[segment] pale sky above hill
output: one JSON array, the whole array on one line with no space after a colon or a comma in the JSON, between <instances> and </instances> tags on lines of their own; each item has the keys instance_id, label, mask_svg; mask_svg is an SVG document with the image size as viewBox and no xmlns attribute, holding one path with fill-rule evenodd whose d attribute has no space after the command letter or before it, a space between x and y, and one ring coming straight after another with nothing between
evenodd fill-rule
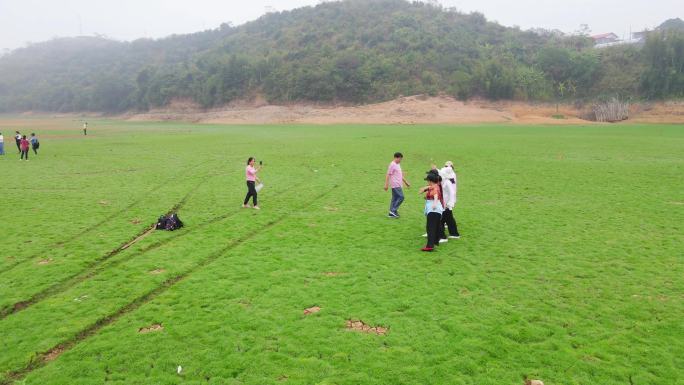
<instances>
[{"instance_id":1,"label":"pale sky above hill","mask_svg":"<svg viewBox=\"0 0 684 385\"><path fill-rule=\"evenodd\" d=\"M252 0L246 1L222 0L0 0L0 51L22 47L28 42L39 42L56 37L99 34L120 40L132 40L142 37L158 38L173 34L189 33L217 27L225 21L238 25L257 18L271 8L279 11L317 4L321 0ZM465 12L480 11L489 19L508 26L516 25L524 29L539 27L572 32L578 29L580 24L588 24L593 33L614 32L622 37L628 35L630 28L634 31L655 27L666 19L676 17L684 18L684 7L681 0L546 0L439 0L446 7L455 7Z\"/></svg>"}]
</instances>

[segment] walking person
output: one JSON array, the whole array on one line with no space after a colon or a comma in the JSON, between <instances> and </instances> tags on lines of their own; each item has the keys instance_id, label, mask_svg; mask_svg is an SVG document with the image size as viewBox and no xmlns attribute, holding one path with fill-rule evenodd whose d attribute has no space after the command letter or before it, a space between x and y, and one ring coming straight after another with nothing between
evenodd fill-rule
<instances>
[{"instance_id":1,"label":"walking person","mask_svg":"<svg viewBox=\"0 0 684 385\"><path fill-rule=\"evenodd\" d=\"M22 136L19 131L15 131L15 140L18 151L21 152L20 143L21 145Z\"/></svg>"},{"instance_id":2,"label":"walking person","mask_svg":"<svg viewBox=\"0 0 684 385\"><path fill-rule=\"evenodd\" d=\"M0 133L0 155L5 155L4 150L4 138L1 132Z\"/></svg>"},{"instance_id":3,"label":"walking person","mask_svg":"<svg viewBox=\"0 0 684 385\"><path fill-rule=\"evenodd\" d=\"M398 210L404 199L404 195L402 187L404 184L408 188L410 187L410 183L403 177L403 173L400 164L403 159L403 154L399 152L394 154L394 159L389 165L386 177L384 189L386 192L391 186L392 193L392 197L390 205L388 217L391 218L399 218L400 216Z\"/></svg>"},{"instance_id":4,"label":"walking person","mask_svg":"<svg viewBox=\"0 0 684 385\"><path fill-rule=\"evenodd\" d=\"M84 122L83 126L83 130L84 136L87 136L87 132L88 124L87 122Z\"/></svg>"},{"instance_id":5,"label":"walking person","mask_svg":"<svg viewBox=\"0 0 684 385\"><path fill-rule=\"evenodd\" d=\"M442 184L443 188L445 205L440 227L440 235L442 240L447 239L447 235L445 229L446 226L449 234L448 239L460 239L457 224L453 214L454 207L457 201L457 176L453 168L453 162L447 161L444 166L439 172L443 180Z\"/></svg>"},{"instance_id":6,"label":"walking person","mask_svg":"<svg viewBox=\"0 0 684 385\"><path fill-rule=\"evenodd\" d=\"M256 173L261 170L259 167L255 167L255 157L250 157L247 162L247 166L245 172L246 178L246 182L248 191L243 204L243 208L249 208L249 201L251 197L253 204L253 208L259 210L258 201L257 196L256 183L260 181Z\"/></svg>"},{"instance_id":7,"label":"walking person","mask_svg":"<svg viewBox=\"0 0 684 385\"><path fill-rule=\"evenodd\" d=\"M443 210L443 202L439 185L439 179L438 175L432 172L429 172L425 180L428 180L428 186L421 189L420 192L425 194L425 202L424 213L426 217L427 243L425 247L420 250L425 252L430 252L434 251L434 248L439 245L439 228L441 221L441 217Z\"/></svg>"},{"instance_id":8,"label":"walking person","mask_svg":"<svg viewBox=\"0 0 684 385\"><path fill-rule=\"evenodd\" d=\"M37 150L39 149L40 145L39 141L35 133L32 133L31 136L30 141L32 149L33 150L35 155L37 155Z\"/></svg>"},{"instance_id":9,"label":"walking person","mask_svg":"<svg viewBox=\"0 0 684 385\"><path fill-rule=\"evenodd\" d=\"M29 142L26 137L25 134L20 141L20 153L21 153L20 157L20 161L24 159L27 161L30 159L28 158L29 152Z\"/></svg>"}]
</instances>

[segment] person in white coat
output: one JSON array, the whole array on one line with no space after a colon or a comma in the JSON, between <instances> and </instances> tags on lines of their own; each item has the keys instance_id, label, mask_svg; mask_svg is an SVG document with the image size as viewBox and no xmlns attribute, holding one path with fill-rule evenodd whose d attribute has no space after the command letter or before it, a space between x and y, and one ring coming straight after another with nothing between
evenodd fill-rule
<instances>
[{"instance_id":1,"label":"person in white coat","mask_svg":"<svg viewBox=\"0 0 684 385\"><path fill-rule=\"evenodd\" d=\"M453 162L447 161L442 169L439 170L439 173L442 178L442 187L445 205L441 220L440 231L440 235L441 239L459 239L460 237L456 221L453 215L453 211L456 203L457 203L457 176L453 167ZM445 227L448 228L449 236L446 235Z\"/></svg>"}]
</instances>

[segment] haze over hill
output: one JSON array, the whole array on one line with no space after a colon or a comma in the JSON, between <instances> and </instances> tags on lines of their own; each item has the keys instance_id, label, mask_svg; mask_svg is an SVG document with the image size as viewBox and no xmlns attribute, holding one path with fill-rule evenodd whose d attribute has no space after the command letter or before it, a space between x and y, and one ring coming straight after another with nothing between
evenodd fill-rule
<instances>
[{"instance_id":1,"label":"haze over hill","mask_svg":"<svg viewBox=\"0 0 684 385\"><path fill-rule=\"evenodd\" d=\"M512 100L592 99L616 96L632 98L684 97L684 37L675 29L683 22L672 21L667 28L652 34L644 46L627 46L596 50L587 36L563 36L553 33L523 31L488 22L482 14L464 14L421 3L410 3L400 0L347 0L279 13L273 13L239 27L224 25L214 30L156 40L143 39L132 42L120 42L97 37L63 38L33 45L0 58L0 111L88 111L115 112L163 106L176 99L190 100L205 108L260 96L275 104L299 101L355 104L390 100L402 95L445 93L464 100L473 97Z\"/></svg>"},{"instance_id":2,"label":"haze over hill","mask_svg":"<svg viewBox=\"0 0 684 385\"><path fill-rule=\"evenodd\" d=\"M191 3L180 0L73 0L51 1L29 0L0 0L0 54L5 49L14 49L25 46L27 42L40 42L56 37L95 35L107 36L117 40L131 41L140 38L160 38L175 34L191 33L217 27L224 22L238 25L254 20L270 11L281 11L315 5L323 0L252 0L246 3L233 0L195 0ZM506 26L519 26L523 29L538 28L555 29L569 33L576 31L581 24L587 24L594 34L613 32L622 38L630 32L654 28L664 20L673 17L684 17L680 0L629 1L607 0L599 2L588 2L584 0L566 0L551 2L532 0L505 1L501 0L422 0L426 2L437 2L446 7L454 7L466 13L479 12Z\"/></svg>"}]
</instances>

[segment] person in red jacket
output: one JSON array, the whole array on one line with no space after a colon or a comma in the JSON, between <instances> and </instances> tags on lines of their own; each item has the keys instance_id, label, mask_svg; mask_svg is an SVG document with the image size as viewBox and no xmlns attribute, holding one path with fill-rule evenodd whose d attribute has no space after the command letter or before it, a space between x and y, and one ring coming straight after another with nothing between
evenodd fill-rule
<instances>
[{"instance_id":1,"label":"person in red jacket","mask_svg":"<svg viewBox=\"0 0 684 385\"><path fill-rule=\"evenodd\" d=\"M28 161L29 149L29 142L27 139L26 135L23 135L23 136L20 142L20 147L21 155L20 160L23 160L25 156L26 161Z\"/></svg>"}]
</instances>

